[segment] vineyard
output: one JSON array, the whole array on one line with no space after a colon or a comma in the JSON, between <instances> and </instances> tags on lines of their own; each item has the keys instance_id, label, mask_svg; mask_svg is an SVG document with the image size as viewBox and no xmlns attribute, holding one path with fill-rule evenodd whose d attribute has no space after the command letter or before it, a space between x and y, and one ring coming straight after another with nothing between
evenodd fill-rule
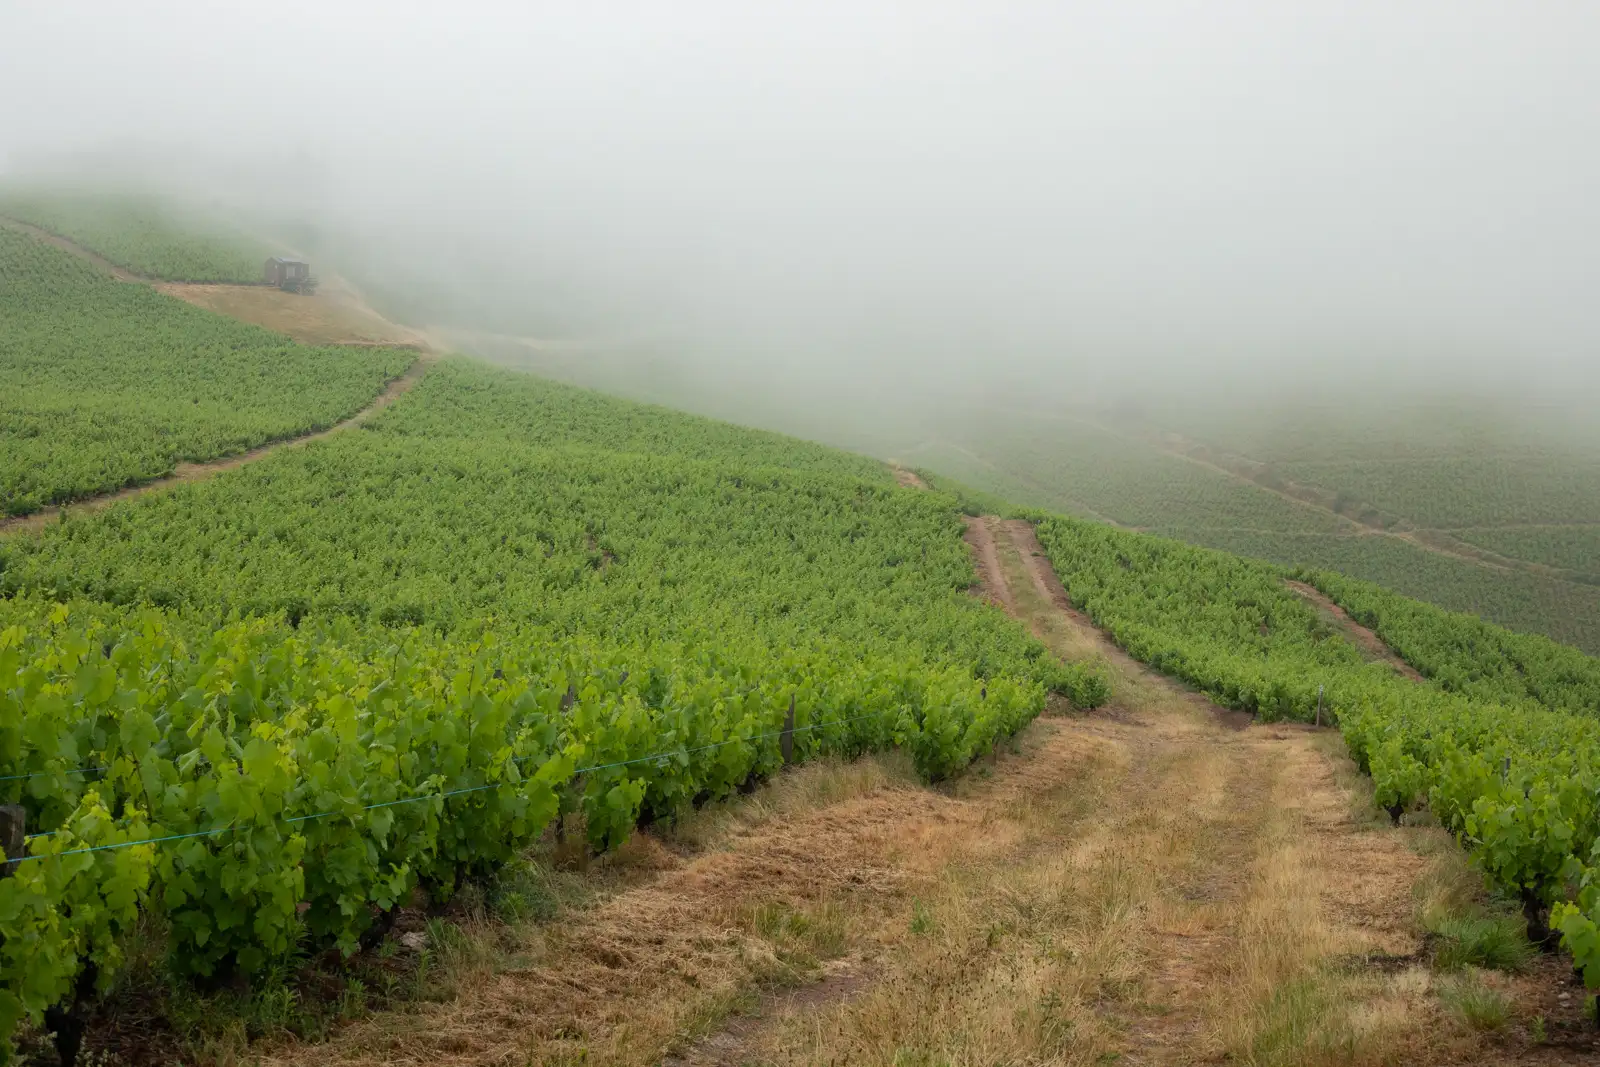
<instances>
[{"instance_id":1,"label":"vineyard","mask_svg":"<svg viewBox=\"0 0 1600 1067\"><path fill-rule=\"evenodd\" d=\"M1489 566L1432 551L1403 539L1365 535L1311 535L1174 527L1160 532L1191 543L1286 565L1338 571L1457 612L1477 614L1500 625L1570 643L1592 653L1600 652L1600 587Z\"/></svg>"},{"instance_id":2,"label":"vineyard","mask_svg":"<svg viewBox=\"0 0 1600 1067\"><path fill-rule=\"evenodd\" d=\"M0 374L8 386L0 400L0 513L12 515L163 476L179 463L204 461L331 425L361 409L411 362L415 354L383 349L322 349L299 346L267 331L213 316L142 286L113 281L72 255L0 227Z\"/></svg>"},{"instance_id":3,"label":"vineyard","mask_svg":"<svg viewBox=\"0 0 1600 1067\"><path fill-rule=\"evenodd\" d=\"M1278 413L1280 417L1219 420L1189 409L1173 409L1136 419L1087 410L1047 414L1023 412L969 419L899 458L1023 505L1129 527L1284 565L1336 570L1457 611L1471 612L1503 626L1545 635L1600 654L1600 550L1595 523L1600 502L1600 461L1594 454L1467 424L1439 412L1405 413L1388 421L1356 411ZM1293 483L1325 498L1324 508L1274 490ZM1169 444L1168 426L1197 436ZM1505 558L1476 560L1476 548Z\"/></svg>"},{"instance_id":4,"label":"vineyard","mask_svg":"<svg viewBox=\"0 0 1600 1067\"><path fill-rule=\"evenodd\" d=\"M1307 461L1280 465L1284 474L1296 480L1327 487L1374 505L1387 512L1404 516L1419 527L1448 529L1504 523L1575 524L1600 522L1600 460L1569 454L1528 454L1510 453L1407 459L1400 461Z\"/></svg>"},{"instance_id":5,"label":"vineyard","mask_svg":"<svg viewBox=\"0 0 1600 1067\"><path fill-rule=\"evenodd\" d=\"M879 646L912 642L921 654L977 649L998 667L1040 657L1041 648L960 595L971 574L949 500L898 492L880 465L768 434L745 431L457 361L444 361L404 399L360 430L265 459L228 476L135 501L93 520L49 528L38 537L0 542L0 587L9 593L36 589L118 603L192 608L221 619L231 612L335 613L379 621L449 626L488 613L562 628L677 635L757 626L785 644L821 631ZM611 439L629 452L596 448ZM566 405L568 422L547 413Z\"/></svg>"},{"instance_id":6,"label":"vineyard","mask_svg":"<svg viewBox=\"0 0 1600 1067\"><path fill-rule=\"evenodd\" d=\"M1464 541L1511 558L1520 559L1568 572L1589 584L1600 585L1600 523L1588 525L1526 525L1471 527L1451 530L1454 535Z\"/></svg>"},{"instance_id":7,"label":"vineyard","mask_svg":"<svg viewBox=\"0 0 1600 1067\"><path fill-rule=\"evenodd\" d=\"M1431 680L1446 689L1470 695L1489 702L1528 703L1600 717L1600 660L1538 635L1513 633L1486 623L1473 615L1445 612L1434 606L1408 599L1378 586L1329 572L1311 572L1303 575Z\"/></svg>"},{"instance_id":8,"label":"vineyard","mask_svg":"<svg viewBox=\"0 0 1600 1067\"><path fill-rule=\"evenodd\" d=\"M212 220L201 223L154 198L96 193L66 194L16 188L0 190L0 216L13 218L75 242L136 275L169 281L228 283L258 283L261 279L264 260L273 253L262 243L232 232Z\"/></svg>"},{"instance_id":9,"label":"vineyard","mask_svg":"<svg viewBox=\"0 0 1600 1067\"><path fill-rule=\"evenodd\" d=\"M1306 574L1359 619L1373 623L1385 640L1438 684L1418 687L1379 664L1368 663L1283 584L1281 570L1227 555L1064 518L1043 518L1038 536L1074 601L1138 660L1190 682L1223 703L1267 719L1336 720L1358 765L1372 775L1376 801L1395 817L1425 805L1446 829L1460 835L1497 888L1522 903L1534 940L1561 941L1592 991L1600 985L1600 661L1541 638L1515 634L1332 574Z\"/></svg>"},{"instance_id":10,"label":"vineyard","mask_svg":"<svg viewBox=\"0 0 1600 1067\"><path fill-rule=\"evenodd\" d=\"M434 899L447 899L461 880L504 863L566 811L576 812L593 847L617 845L643 815L667 815L697 798L722 795L781 764L780 739L792 701L795 757L906 744L926 777L945 777L1037 712L1043 689L1025 678L976 679L970 671L817 647L802 653L725 640L713 651L659 642L601 644L492 625L448 639L420 631L254 620L207 632L155 611L128 616L22 599L8 605L0 663L9 679L0 748L15 771L4 790L45 834L0 889L6 1024L90 992L73 987L87 973L105 990L113 981L140 908L164 917L175 961L196 976L256 974L297 947L336 946L348 952L418 885Z\"/></svg>"},{"instance_id":11,"label":"vineyard","mask_svg":"<svg viewBox=\"0 0 1600 1067\"><path fill-rule=\"evenodd\" d=\"M394 941L394 923L478 894L534 849L612 857L640 826L669 825L803 761L899 750L922 782L949 783L1032 721L1054 695L1087 710L1143 683L1104 660L1059 660L1029 628L979 597L1008 565L1027 575L1041 547L1072 603L1131 657L1261 721L1336 725L1392 820L1432 818L1460 839L1499 894L1520 904L1533 939L1568 952L1591 990L1600 990L1600 660L1531 630L1600 648L1600 586L1445 556L1087 418L1054 414L983 419L967 443L932 442L905 461L935 466L926 490L901 487L883 463L781 435L683 414L449 357L419 365L417 385L361 424L221 473L0 537L0 805L19 807L29 836L0 876L0 1063L50 1032L65 1053L91 1008L124 993L139 960L181 990L285 989L282 975L315 959L334 969ZM119 281L37 239L0 227L0 375L0 503L12 515L154 479L176 468L333 425L366 405L415 358L388 348L308 348ZM1418 443L1390 465L1355 442L1335 463L1298 444L1279 466L1459 528L1462 540L1567 571L1593 570L1585 478L1508 464L1497 496L1461 488L1474 469ZM261 250L197 234L152 204L9 197L0 211L74 238L142 275L238 279ZM1060 730L1054 778L1114 773L1102 725L1146 731L1141 707L1116 705L1114 716ZM1290 590L1290 577L1313 585L1425 676L1414 682L1349 639L1336 613ZM1182 770L1216 772L1215 754L1173 748L1126 784L1132 797ZM1004 561L960 516L1013 512L1004 498L1060 510L974 530L1011 529ZM1259 769L1231 748L1240 773L1208 780L1231 804ZM1014 782L1022 826L1053 779ZM1015 933L983 914L980 956ZM1217 867L1232 877L1257 860L1245 849ZM936 794L965 806L971 776ZM936 929L913 897L912 935ZM1025 910L1008 867L1004 905ZM1252 729L1257 755L1283 738ZM1040 604L1061 594L1034 571ZM1437 604L1516 624L1519 634ZM1173 737L1205 732L1180 714ZM1502 527L1507 507L1534 517Z\"/></svg>"},{"instance_id":12,"label":"vineyard","mask_svg":"<svg viewBox=\"0 0 1600 1067\"><path fill-rule=\"evenodd\" d=\"M156 915L184 972L210 980L263 973L293 951L354 950L417 892L445 901L464 880L486 875L555 825L575 828L596 850L616 846L639 821L664 817L776 770L791 723L792 759L902 745L925 779L946 779L1037 714L1052 689L1087 707L1105 700L1106 684L1093 669L1061 665L1018 625L965 592L973 573L950 497L898 490L880 465L798 441L614 400L461 361L444 361L409 395L362 428L0 545L1 755L0 801L21 804L38 836L12 877L0 881L0 1024L9 1029L112 988L143 914Z\"/></svg>"},{"instance_id":13,"label":"vineyard","mask_svg":"<svg viewBox=\"0 0 1600 1067\"><path fill-rule=\"evenodd\" d=\"M1323 533L1354 529L1346 520L1285 499L1263 489L1153 449L1089 421L1063 416L1042 416L1020 413L976 423L963 433L974 439L982 460L954 470L942 459L914 452L905 458L1007 496L1021 504L1068 512L1083 510L1135 528L1160 528L1169 526L1242 527L1286 532ZM1009 478L1012 484L998 484L995 478Z\"/></svg>"}]
</instances>

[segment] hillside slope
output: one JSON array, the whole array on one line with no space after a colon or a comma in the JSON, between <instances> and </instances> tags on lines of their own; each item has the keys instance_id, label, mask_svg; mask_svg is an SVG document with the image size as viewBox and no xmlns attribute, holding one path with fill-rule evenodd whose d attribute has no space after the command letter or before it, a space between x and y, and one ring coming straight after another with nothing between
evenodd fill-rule
<instances>
[{"instance_id":1,"label":"hillside slope","mask_svg":"<svg viewBox=\"0 0 1600 1067\"><path fill-rule=\"evenodd\" d=\"M760 936L680 945L696 980L681 983L644 960L557 1021L526 995L586 973L582 945L469 1007L496 1037L412 1033L411 1057L603 1048L607 1063L702 1055L680 1031L722 1018L770 977L765 954L803 975L837 931L885 974L818 1037L747 1042L764 1055L898 1060L977 1053L1002 1032L1014 1058L1217 1056L1295 1063L1327 1041L1417 1063L1494 1055L1449 1016L1446 988L1497 989L1492 979L1446 977L1408 904L1424 866L1405 841L1350 814L1372 806L1323 737L1283 721L1337 723L1382 809L1460 833L1503 895L1519 899L1533 935L1565 946L1600 986L1600 904L1589 850L1599 839L1600 669L1591 657L1323 573L1302 573L1426 674L1401 675L1278 567L1048 513L1004 524L971 514L992 502L820 445L447 358L430 360L343 430L25 528L0 533L0 802L22 808L31 837L0 890L0 1041L93 1031L111 1049L129 1001L155 1004L136 1043L146 1059L249 1058L264 1013L308 1036L366 1011L368 991L393 1005L436 994L426 975L493 908L496 940L553 936L528 916L564 914L535 888L555 866L610 868L737 802L796 763L830 761L803 781L874 780L896 794L795 824L842 862L816 912L786 912L817 863L764 845L703 866L750 875L726 901L677 889L588 927L643 952L674 915L702 933L752 925ZM255 394L300 412L332 391L273 376L298 359L386 371L415 353L309 350L181 306L17 235L16 323L39 322L10 353L30 396L78 398L37 441L90 454L97 395L119 412L201 407L216 424ZM1343 536L1343 518L1227 481L1190 493L1169 456L1136 503L1141 515L1216 516L1258 500L1262 522L1299 537ZM1484 923L1525 948L1518 921L1479 891L1452 897L1452 919ZM115 460L188 426L173 415L103 443ZM1029 727L1043 710L1102 706L1117 688L1107 718ZM90 371L120 345L142 356L96 394ZM1365 952L1401 960L1402 979L1336 962ZM362 1029L339 1049L388 1057L382 1031ZM1394 1026L1361 1023L1389 995L1407 998ZM93 312L97 328L51 342L52 326ZM194 404L196 382L215 379L226 403ZM1579 1020L1570 1003L1545 1015L1564 1036ZM877 818L872 838L835 819ZM1090 469L1111 463L1115 448L1085 454Z\"/></svg>"},{"instance_id":2,"label":"hillside slope","mask_svg":"<svg viewBox=\"0 0 1600 1067\"><path fill-rule=\"evenodd\" d=\"M198 981L266 979L296 951L357 950L418 893L440 904L501 868L552 830L577 829L597 851L621 845L639 822L672 818L802 759L902 747L922 778L946 780L1038 714L1052 689L1088 706L1105 699L1099 672L1061 664L1014 622L964 592L973 579L952 499L897 488L882 465L804 442L627 403L452 359L371 421L337 435L0 542L0 672L6 676L0 746L13 773L0 778L0 800L26 809L30 855L0 889L33 902L0 923L7 944L40 946L0 975L35 1021L57 1001L89 1003L72 984L88 960L109 984L145 909L159 916L178 976ZM78 914L104 917L92 931L71 924Z\"/></svg>"},{"instance_id":3,"label":"hillside slope","mask_svg":"<svg viewBox=\"0 0 1600 1067\"><path fill-rule=\"evenodd\" d=\"M181 463L206 461L331 426L364 407L415 360L416 353L389 349L310 348L273 333L203 312L143 286L116 281L75 256L0 225L0 371L9 386L0 402L0 512L11 515L161 477Z\"/></svg>"},{"instance_id":4,"label":"hillside slope","mask_svg":"<svg viewBox=\"0 0 1600 1067\"><path fill-rule=\"evenodd\" d=\"M11 217L88 249L112 264L139 277L167 281L219 283L253 283L261 281L264 260L273 253L267 245L238 232L216 217L179 209L174 203L152 196L85 191L74 193L18 187L0 187L0 216Z\"/></svg>"}]
</instances>

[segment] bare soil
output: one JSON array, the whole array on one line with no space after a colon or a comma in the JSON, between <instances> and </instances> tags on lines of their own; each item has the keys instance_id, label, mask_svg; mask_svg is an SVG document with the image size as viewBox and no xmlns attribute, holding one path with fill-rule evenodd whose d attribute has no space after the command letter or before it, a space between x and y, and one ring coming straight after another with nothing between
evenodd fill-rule
<instances>
[{"instance_id":1,"label":"bare soil","mask_svg":"<svg viewBox=\"0 0 1600 1067\"><path fill-rule=\"evenodd\" d=\"M921 490L928 490L928 486L920 476L913 471L891 461L890 465L893 476L898 484L903 487Z\"/></svg>"},{"instance_id":2,"label":"bare soil","mask_svg":"<svg viewBox=\"0 0 1600 1067\"><path fill-rule=\"evenodd\" d=\"M1001 573L995 540L994 521L991 517L976 517L966 516L964 538L972 551L978 577L978 584L972 591L977 595L1003 608L1009 613L1015 614L1015 603L1012 596L1012 592Z\"/></svg>"},{"instance_id":3,"label":"bare soil","mask_svg":"<svg viewBox=\"0 0 1600 1067\"><path fill-rule=\"evenodd\" d=\"M316 345L391 346L428 350L433 347L423 333L393 324L364 303L346 283L334 276L321 282L313 295L291 293L269 286L153 282L154 289L208 310L282 333L302 343Z\"/></svg>"},{"instance_id":4,"label":"bare soil","mask_svg":"<svg viewBox=\"0 0 1600 1067\"><path fill-rule=\"evenodd\" d=\"M1313 605L1322 616L1332 622L1372 659L1386 663L1400 675L1417 682L1425 681L1424 677L1413 667L1397 655L1376 633L1357 622L1339 605L1313 586L1293 580L1285 582L1290 589Z\"/></svg>"}]
</instances>

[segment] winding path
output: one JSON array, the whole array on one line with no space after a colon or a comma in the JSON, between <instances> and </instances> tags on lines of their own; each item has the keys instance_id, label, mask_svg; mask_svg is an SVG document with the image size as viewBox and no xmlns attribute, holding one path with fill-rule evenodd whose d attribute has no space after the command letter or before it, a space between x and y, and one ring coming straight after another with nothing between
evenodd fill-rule
<instances>
[{"instance_id":1,"label":"winding path","mask_svg":"<svg viewBox=\"0 0 1600 1067\"><path fill-rule=\"evenodd\" d=\"M23 221L0 215L0 226L24 233L40 241L85 260L121 281L148 284L155 284L157 280L139 275L115 264L89 249L50 231Z\"/></svg>"},{"instance_id":2,"label":"winding path","mask_svg":"<svg viewBox=\"0 0 1600 1067\"><path fill-rule=\"evenodd\" d=\"M1315 587L1300 581L1289 580L1284 583L1296 594L1311 604L1320 614L1333 623L1370 658L1387 664L1397 673L1411 681L1425 682L1424 676L1396 653L1373 631L1359 623L1334 601Z\"/></svg>"},{"instance_id":3,"label":"winding path","mask_svg":"<svg viewBox=\"0 0 1600 1067\"><path fill-rule=\"evenodd\" d=\"M198 463L179 463L172 473L127 487L96 494L20 516L0 518L0 535L39 532L66 513L83 514L99 511L117 502L185 483L200 481L265 457L280 450L306 444L364 423L415 386L440 355L421 335L389 322L367 307L345 282L334 280L342 299L366 316L387 326L399 340L391 342L361 337L319 340L321 344L412 349L420 353L403 374L392 380L361 410L333 425L272 441L245 452ZM35 226L0 216L0 225L17 230L81 258L127 283L149 285L163 292L227 315L232 309L215 307L208 299L217 292L247 290L270 299L281 294L266 286L221 286L205 284L171 283L134 274L68 239ZM235 315L261 326L273 324ZM311 298L290 296L301 304ZM337 334L338 324L330 326Z\"/></svg>"},{"instance_id":4,"label":"winding path","mask_svg":"<svg viewBox=\"0 0 1600 1067\"><path fill-rule=\"evenodd\" d=\"M393 380L364 408L332 426L267 443L245 452L199 463L179 463L172 474L116 490L41 509L26 515L0 519L0 535L41 531L66 513L77 515L91 514L121 501L171 488L176 485L201 481L260 459L279 451L303 445L363 424L416 385L437 357L434 353L424 353L418 357L401 376Z\"/></svg>"}]
</instances>

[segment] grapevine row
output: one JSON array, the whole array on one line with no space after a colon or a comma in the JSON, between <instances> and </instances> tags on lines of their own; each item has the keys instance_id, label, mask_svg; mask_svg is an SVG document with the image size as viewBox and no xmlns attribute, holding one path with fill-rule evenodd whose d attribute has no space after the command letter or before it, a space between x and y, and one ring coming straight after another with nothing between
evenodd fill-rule
<instances>
[{"instance_id":1,"label":"grapevine row","mask_svg":"<svg viewBox=\"0 0 1600 1067\"><path fill-rule=\"evenodd\" d=\"M1418 670L1444 688L1504 703L1527 702L1600 716L1600 659L1539 635L1510 632L1470 615L1449 612L1429 604L1416 602L1374 585L1330 572L1307 571L1301 575L1335 600L1356 619L1372 629Z\"/></svg>"}]
</instances>

